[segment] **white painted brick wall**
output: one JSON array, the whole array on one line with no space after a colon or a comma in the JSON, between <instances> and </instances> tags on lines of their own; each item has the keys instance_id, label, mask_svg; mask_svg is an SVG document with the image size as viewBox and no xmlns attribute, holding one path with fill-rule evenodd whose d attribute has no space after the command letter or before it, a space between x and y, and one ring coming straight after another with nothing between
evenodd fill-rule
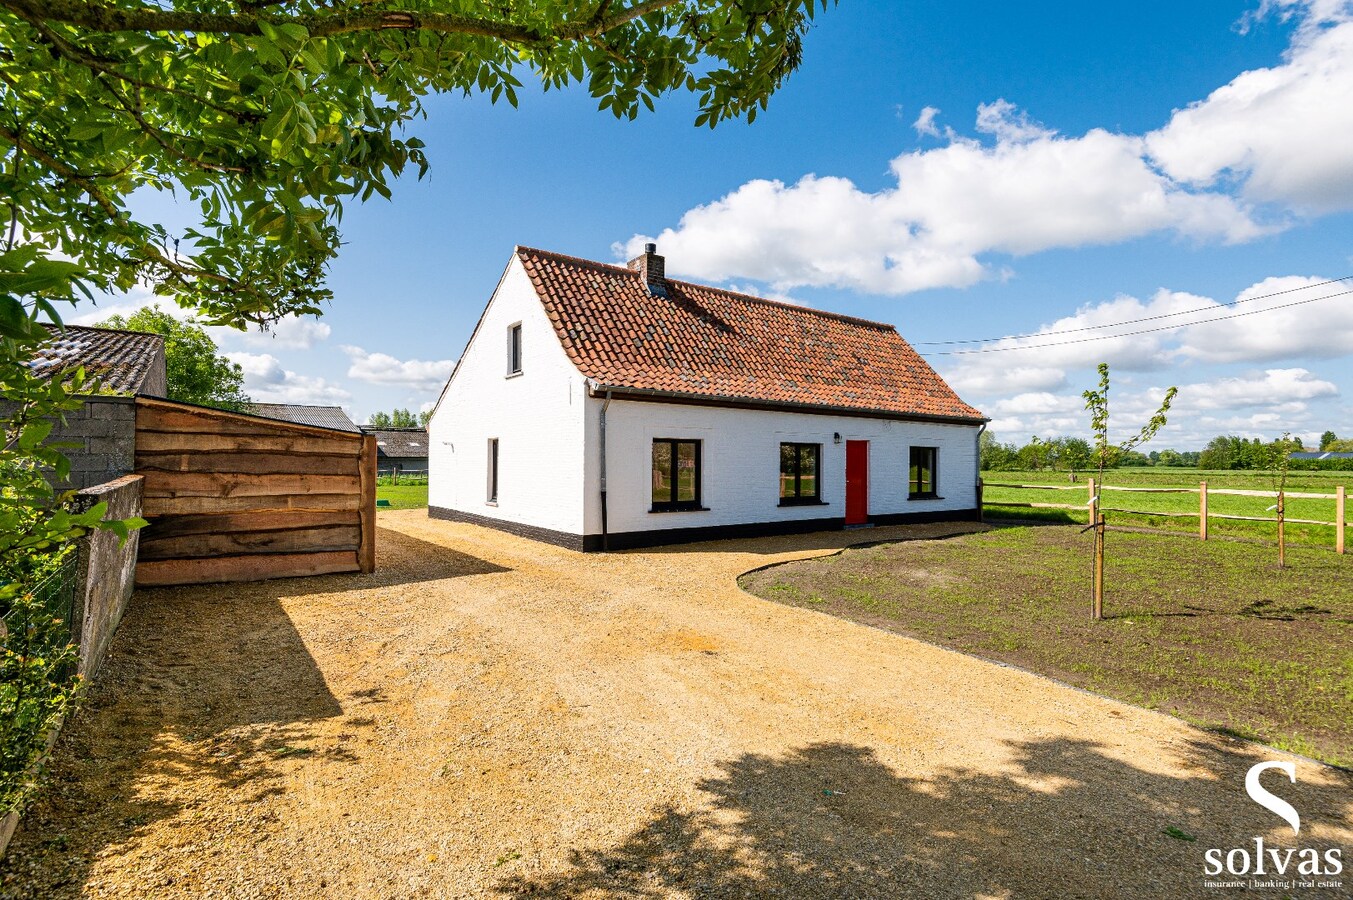
<instances>
[{"instance_id":1,"label":"white painted brick wall","mask_svg":"<svg viewBox=\"0 0 1353 900\"><path fill-rule=\"evenodd\" d=\"M577 534L583 533L584 418L584 385L582 376L567 357L520 262L514 255L429 426L429 504L435 506ZM508 326L521 321L523 364L520 376L506 377ZM488 438L499 438L499 483L497 507L486 503Z\"/></svg>"},{"instance_id":2,"label":"white painted brick wall","mask_svg":"<svg viewBox=\"0 0 1353 900\"><path fill-rule=\"evenodd\" d=\"M797 413L732 409L613 400L608 411L608 528L612 533L844 516L844 473L846 440L870 440L870 515L973 509L976 505L977 427ZM702 440L702 501L709 511L651 513L651 445L654 438L689 438ZM783 442L822 443L822 495L828 506L778 506L779 444ZM909 500L906 493L909 446L938 447L939 500ZM586 489L587 534L600 534L599 453L589 454ZM588 441L595 446L599 436L600 400L588 400ZM833 433L842 434L842 444L833 444Z\"/></svg>"}]
</instances>

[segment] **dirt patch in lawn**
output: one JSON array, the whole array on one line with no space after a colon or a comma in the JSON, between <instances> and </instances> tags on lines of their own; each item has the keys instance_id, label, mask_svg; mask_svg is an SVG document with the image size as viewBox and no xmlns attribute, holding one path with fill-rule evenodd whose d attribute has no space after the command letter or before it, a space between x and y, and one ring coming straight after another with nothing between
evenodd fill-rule
<instances>
[{"instance_id":1,"label":"dirt patch in lawn","mask_svg":"<svg viewBox=\"0 0 1353 900\"><path fill-rule=\"evenodd\" d=\"M1278 570L1272 548L1223 541L1197 542L1171 536L1114 532L1108 537L1106 621L1089 621L1090 542L1076 527L1012 527L940 541L916 541L849 550L837 556L794 562L749 574L740 581L746 590L768 599L827 612L1045 674L1094 691L1337 764L1353 765L1353 559L1315 550L1289 550L1289 569Z\"/></svg>"}]
</instances>

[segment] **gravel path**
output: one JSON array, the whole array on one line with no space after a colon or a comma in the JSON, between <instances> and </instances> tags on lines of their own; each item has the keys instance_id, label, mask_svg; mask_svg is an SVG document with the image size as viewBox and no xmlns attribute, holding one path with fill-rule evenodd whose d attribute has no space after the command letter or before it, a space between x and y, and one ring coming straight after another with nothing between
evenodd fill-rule
<instances>
[{"instance_id":1,"label":"gravel path","mask_svg":"<svg viewBox=\"0 0 1353 900\"><path fill-rule=\"evenodd\" d=\"M1256 834L1276 847L1340 846L1353 857L1353 777L1299 758L1203 733L1181 722L871 628L754 598L736 588L735 576L755 566L832 551L860 533L831 533L589 557L474 527L434 521L416 510L382 513L377 573L138 592L101 680L57 747L52 787L25 821L0 871L0 893L26 897L788 897L1187 897L1217 894L1203 887L1205 849L1253 848ZM1302 813L1301 838L1243 793L1244 772L1258 759L1295 760L1298 784L1270 772L1264 782ZM961 526L874 529L868 539L936 537ZM1353 894L1353 876L1343 875L1344 889L1275 891L1299 897Z\"/></svg>"}]
</instances>

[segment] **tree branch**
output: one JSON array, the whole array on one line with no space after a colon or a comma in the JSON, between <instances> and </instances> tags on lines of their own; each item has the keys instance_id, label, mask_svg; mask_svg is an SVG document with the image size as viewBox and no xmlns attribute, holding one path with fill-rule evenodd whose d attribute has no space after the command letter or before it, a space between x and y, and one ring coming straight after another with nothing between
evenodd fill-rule
<instances>
[{"instance_id":1,"label":"tree branch","mask_svg":"<svg viewBox=\"0 0 1353 900\"><path fill-rule=\"evenodd\" d=\"M549 40L575 41L598 35L676 3L681 0L642 0L634 5L581 22L565 24L544 33L507 21L442 13L401 10L373 10L361 9L291 16L203 13L146 6L121 8L80 0L0 0L0 4L31 23L58 22L97 32L184 32L253 35L262 34L261 24L279 26L292 24L304 27L313 38L349 33L388 30L422 30L492 38L511 43L531 44ZM607 12L605 3L597 12Z\"/></svg>"},{"instance_id":2,"label":"tree branch","mask_svg":"<svg viewBox=\"0 0 1353 900\"><path fill-rule=\"evenodd\" d=\"M51 156L25 139L18 133L0 125L0 137L44 164L60 177L76 184L96 203L111 220L116 221L120 218L120 211L108 196L95 185L96 176L81 173Z\"/></svg>"}]
</instances>

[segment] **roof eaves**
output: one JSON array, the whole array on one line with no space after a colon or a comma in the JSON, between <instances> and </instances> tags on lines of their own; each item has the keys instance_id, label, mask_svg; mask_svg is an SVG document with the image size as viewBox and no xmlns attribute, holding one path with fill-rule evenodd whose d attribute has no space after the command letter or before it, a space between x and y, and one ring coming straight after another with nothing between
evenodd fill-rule
<instances>
[{"instance_id":1,"label":"roof eaves","mask_svg":"<svg viewBox=\"0 0 1353 900\"><path fill-rule=\"evenodd\" d=\"M982 416L952 416L876 408L840 406L763 399L750 397L703 394L603 384L588 378L589 395L596 397L611 395L613 399L661 399L694 404L751 408L776 408L820 414L927 421L974 425L988 423L992 419Z\"/></svg>"}]
</instances>

